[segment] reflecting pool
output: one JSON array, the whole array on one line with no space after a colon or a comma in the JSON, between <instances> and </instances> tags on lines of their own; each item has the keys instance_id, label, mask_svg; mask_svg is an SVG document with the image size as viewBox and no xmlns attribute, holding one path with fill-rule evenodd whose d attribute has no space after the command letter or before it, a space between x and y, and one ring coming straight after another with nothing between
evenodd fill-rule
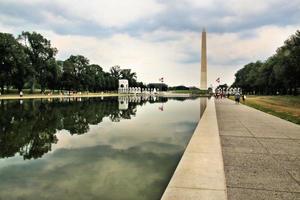
<instances>
[{"instance_id":1,"label":"reflecting pool","mask_svg":"<svg viewBox=\"0 0 300 200\"><path fill-rule=\"evenodd\" d=\"M65 199L80 200L98 199L105 200L155 200L160 198L165 189L200 118L200 103L203 110L206 99L194 98L155 98L127 97L115 97L111 98L55 99L44 100L0 101L0 200L19 199L33 200L50 199L61 200Z\"/></svg>"}]
</instances>

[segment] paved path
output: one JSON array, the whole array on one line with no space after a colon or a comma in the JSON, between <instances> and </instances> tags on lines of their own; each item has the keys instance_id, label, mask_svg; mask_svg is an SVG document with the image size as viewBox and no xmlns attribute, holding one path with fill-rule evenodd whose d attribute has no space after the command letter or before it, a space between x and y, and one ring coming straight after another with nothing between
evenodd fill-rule
<instances>
[{"instance_id":1,"label":"paved path","mask_svg":"<svg viewBox=\"0 0 300 200\"><path fill-rule=\"evenodd\" d=\"M300 126L270 115L249 107L242 105L236 105L232 100L216 100L216 109L222 148L227 189L229 200L300 200Z\"/></svg>"}]
</instances>

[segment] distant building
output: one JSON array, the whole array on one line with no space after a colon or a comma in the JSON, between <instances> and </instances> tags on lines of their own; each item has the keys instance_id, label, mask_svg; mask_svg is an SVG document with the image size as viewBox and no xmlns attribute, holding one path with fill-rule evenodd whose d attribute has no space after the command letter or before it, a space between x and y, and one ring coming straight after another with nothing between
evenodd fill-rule
<instances>
[{"instance_id":1,"label":"distant building","mask_svg":"<svg viewBox=\"0 0 300 200\"><path fill-rule=\"evenodd\" d=\"M139 87L129 87L129 83L127 79L120 79L119 82L118 93L127 93L136 94L141 93L141 88Z\"/></svg>"},{"instance_id":2,"label":"distant building","mask_svg":"<svg viewBox=\"0 0 300 200\"><path fill-rule=\"evenodd\" d=\"M129 84L127 79L120 79L119 82L119 89L128 89L129 88Z\"/></svg>"}]
</instances>

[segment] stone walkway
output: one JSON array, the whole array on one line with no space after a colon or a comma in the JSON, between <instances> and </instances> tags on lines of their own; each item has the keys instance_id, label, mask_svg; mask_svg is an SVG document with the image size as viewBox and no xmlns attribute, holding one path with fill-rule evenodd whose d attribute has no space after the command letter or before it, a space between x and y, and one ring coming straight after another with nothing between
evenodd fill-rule
<instances>
[{"instance_id":1,"label":"stone walkway","mask_svg":"<svg viewBox=\"0 0 300 200\"><path fill-rule=\"evenodd\" d=\"M232 100L215 100L218 123L223 155L225 173L228 196L228 200L300 200L300 126L243 105L236 105Z\"/></svg>"}]
</instances>

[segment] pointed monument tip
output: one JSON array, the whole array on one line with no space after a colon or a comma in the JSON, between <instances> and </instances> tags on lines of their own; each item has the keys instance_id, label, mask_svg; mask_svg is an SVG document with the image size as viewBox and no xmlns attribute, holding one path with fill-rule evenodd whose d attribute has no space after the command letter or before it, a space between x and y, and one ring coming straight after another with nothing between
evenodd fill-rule
<instances>
[{"instance_id":1,"label":"pointed monument tip","mask_svg":"<svg viewBox=\"0 0 300 200\"><path fill-rule=\"evenodd\" d=\"M202 32L206 32L206 30L204 26Z\"/></svg>"}]
</instances>

